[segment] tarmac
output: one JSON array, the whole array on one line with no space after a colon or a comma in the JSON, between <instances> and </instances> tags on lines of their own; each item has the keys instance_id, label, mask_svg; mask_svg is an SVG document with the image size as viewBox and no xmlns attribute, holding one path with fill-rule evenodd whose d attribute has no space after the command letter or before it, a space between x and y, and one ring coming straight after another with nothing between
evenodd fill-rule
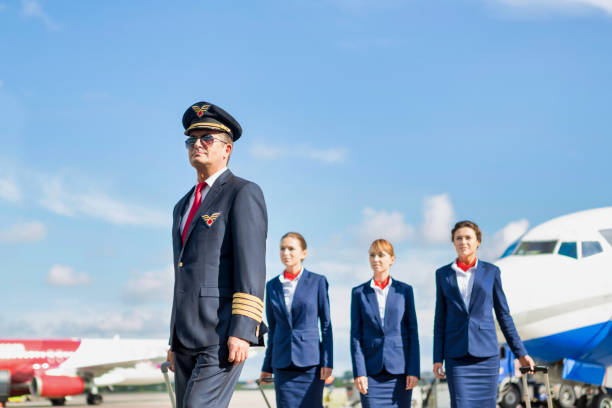
<instances>
[{"instance_id":1,"label":"tarmac","mask_svg":"<svg viewBox=\"0 0 612 408\"><path fill-rule=\"evenodd\" d=\"M167 393L157 392L149 393L107 393L103 394L104 402L98 407L103 408L126 408L136 407L159 408L171 408L171 403ZM259 390L242 390L234 392L229 408L268 408ZM26 407L30 408L35 407L51 407L51 403L47 400L42 399L38 399L34 401L24 402L8 402L7 407L21 408ZM84 395L71 397L64 406L74 408L81 407L91 408L95 406L87 405ZM275 408L274 390L266 390L266 395L271 406Z\"/></svg>"}]
</instances>

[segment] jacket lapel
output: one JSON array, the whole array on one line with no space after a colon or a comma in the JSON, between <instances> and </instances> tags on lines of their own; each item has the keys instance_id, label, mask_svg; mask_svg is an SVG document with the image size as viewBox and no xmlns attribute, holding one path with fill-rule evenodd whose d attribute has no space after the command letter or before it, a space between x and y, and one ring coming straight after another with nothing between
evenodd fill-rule
<instances>
[{"instance_id":1,"label":"jacket lapel","mask_svg":"<svg viewBox=\"0 0 612 408\"><path fill-rule=\"evenodd\" d=\"M484 267L482 262L479 260L475 271L474 272L473 283L469 306L467 311L471 312L475 302L475 298L479 296L481 284L480 283L483 273L483 269Z\"/></svg>"},{"instance_id":2,"label":"jacket lapel","mask_svg":"<svg viewBox=\"0 0 612 408\"><path fill-rule=\"evenodd\" d=\"M219 176L205 196L203 201L197 211L189 226L188 227L188 231L185 239L185 243L187 242L193 230L197 224L202 216L202 215L206 214L211 206L211 204L215 202L215 198L220 194L223 189L224 185L227 181L233 175L229 169L228 169Z\"/></svg>"},{"instance_id":3,"label":"jacket lapel","mask_svg":"<svg viewBox=\"0 0 612 408\"><path fill-rule=\"evenodd\" d=\"M176 209L176 213L174 214L172 234L173 240L173 246L175 257L175 263L177 262L180 256L182 245L182 238L180 228L185 211L185 208L195 188L195 185L177 204Z\"/></svg>"},{"instance_id":4,"label":"jacket lapel","mask_svg":"<svg viewBox=\"0 0 612 408\"><path fill-rule=\"evenodd\" d=\"M449 271L447 278L448 282L451 287L451 292L455 294L456 301L465 312L468 312L467 308L459 290L458 285L457 279L456 272L450 265L448 269Z\"/></svg>"},{"instance_id":5,"label":"jacket lapel","mask_svg":"<svg viewBox=\"0 0 612 408\"><path fill-rule=\"evenodd\" d=\"M397 296L397 292L396 283L393 279L389 287L386 300L385 308L384 327L389 327L388 324L389 321L393 321L394 317L395 308L389 306L394 304L395 300L395 296Z\"/></svg>"},{"instance_id":6,"label":"jacket lapel","mask_svg":"<svg viewBox=\"0 0 612 408\"><path fill-rule=\"evenodd\" d=\"M282 283L279 278L276 278L273 288L273 294L276 298L276 301L279 305L286 322L292 328L292 324L289 318L289 315L286 306L284 296Z\"/></svg>"},{"instance_id":7,"label":"jacket lapel","mask_svg":"<svg viewBox=\"0 0 612 408\"><path fill-rule=\"evenodd\" d=\"M380 316L379 307L375 291L370 286L371 281L366 284L364 291L367 300L378 324L381 329L383 328L382 322Z\"/></svg>"},{"instance_id":8,"label":"jacket lapel","mask_svg":"<svg viewBox=\"0 0 612 408\"><path fill-rule=\"evenodd\" d=\"M302 299L302 293L304 292L304 288L308 285L309 273L305 268L302 271L302 276L300 276L294 292L291 308L291 319L293 324L297 314L296 311L296 306Z\"/></svg>"}]
</instances>

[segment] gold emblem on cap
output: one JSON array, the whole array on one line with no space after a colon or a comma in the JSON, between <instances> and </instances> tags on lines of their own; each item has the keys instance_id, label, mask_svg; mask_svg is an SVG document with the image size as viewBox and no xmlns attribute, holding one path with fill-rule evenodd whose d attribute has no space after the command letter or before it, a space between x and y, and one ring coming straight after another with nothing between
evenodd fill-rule
<instances>
[{"instance_id":1,"label":"gold emblem on cap","mask_svg":"<svg viewBox=\"0 0 612 408\"><path fill-rule=\"evenodd\" d=\"M195 105L191 107L196 113L198 117L202 117L202 116L210 107L210 105L204 105L201 107Z\"/></svg>"}]
</instances>

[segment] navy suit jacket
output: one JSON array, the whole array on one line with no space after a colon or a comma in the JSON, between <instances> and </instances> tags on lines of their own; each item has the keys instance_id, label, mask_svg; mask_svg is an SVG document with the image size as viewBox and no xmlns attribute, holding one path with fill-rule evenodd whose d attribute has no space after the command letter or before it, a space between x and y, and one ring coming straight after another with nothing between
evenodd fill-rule
<instances>
[{"instance_id":1,"label":"navy suit jacket","mask_svg":"<svg viewBox=\"0 0 612 408\"><path fill-rule=\"evenodd\" d=\"M513 353L519 357L527 354L512 320L502 286L499 268L490 263L479 260L475 273L470 303L467 307L459 291L456 274L450 264L436 270L436 302L434 324L434 348L433 357L434 363L441 362L446 358L460 358L469 354L476 357L489 357L499 354L499 347L492 310L494 310L500 327Z\"/></svg>"},{"instance_id":2,"label":"navy suit jacket","mask_svg":"<svg viewBox=\"0 0 612 408\"><path fill-rule=\"evenodd\" d=\"M382 324L376 295L369 281L353 288L351 303L351 347L353 371L354 377L379 374L384 368L391 374L401 374L420 377L420 360L417 322L412 287L406 283L393 279L390 285L386 300L384 324Z\"/></svg>"},{"instance_id":3,"label":"navy suit jacket","mask_svg":"<svg viewBox=\"0 0 612 408\"><path fill-rule=\"evenodd\" d=\"M175 280L170 332L170 344L173 350L179 344L189 349L197 349L216 344L226 345L228 336L235 336L246 340L253 344L261 344L266 327L262 324L263 300L265 280L265 250L267 230L267 212L262 191L256 184L233 175L230 170L226 170L216 180L202 202L188 228L186 239L183 246L180 231L181 220L185 213L193 188L174 207L172 236L173 242Z\"/></svg>"},{"instance_id":4,"label":"navy suit jacket","mask_svg":"<svg viewBox=\"0 0 612 408\"><path fill-rule=\"evenodd\" d=\"M272 372L273 368L287 368L292 362L295 366L302 367L317 365L333 368L333 343L328 292L328 283L325 277L303 269L295 290L291 308L291 318L287 312L282 285L278 276L267 282L266 289L266 316L269 329L268 336L268 344L262 369L265 372ZM319 335L319 322L320 326L321 342Z\"/></svg>"}]
</instances>

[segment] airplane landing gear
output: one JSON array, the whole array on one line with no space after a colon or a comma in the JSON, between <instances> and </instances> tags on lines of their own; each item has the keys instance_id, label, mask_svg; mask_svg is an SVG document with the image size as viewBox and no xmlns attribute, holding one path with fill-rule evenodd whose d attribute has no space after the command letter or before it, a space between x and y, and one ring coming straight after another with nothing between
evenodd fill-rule
<instances>
[{"instance_id":1,"label":"airplane landing gear","mask_svg":"<svg viewBox=\"0 0 612 408\"><path fill-rule=\"evenodd\" d=\"M103 399L102 395L98 394L90 393L87 396L87 404L90 405L98 405L102 404L103 400Z\"/></svg>"},{"instance_id":2,"label":"airplane landing gear","mask_svg":"<svg viewBox=\"0 0 612 408\"><path fill-rule=\"evenodd\" d=\"M602 392L601 392L595 396L591 402L589 408L612 408L612 396L609 394Z\"/></svg>"},{"instance_id":3,"label":"airplane landing gear","mask_svg":"<svg viewBox=\"0 0 612 408\"><path fill-rule=\"evenodd\" d=\"M66 398L62 397L63 398L51 398L50 401L52 406L64 406L66 403Z\"/></svg>"},{"instance_id":4,"label":"airplane landing gear","mask_svg":"<svg viewBox=\"0 0 612 408\"><path fill-rule=\"evenodd\" d=\"M520 403L521 399L521 393L518 387L514 384L508 384L503 391L502 397L500 402L499 400L499 405L503 408L514 408Z\"/></svg>"},{"instance_id":5,"label":"airplane landing gear","mask_svg":"<svg viewBox=\"0 0 612 408\"><path fill-rule=\"evenodd\" d=\"M575 406L576 402L576 394L572 386L564 383L560 385L557 395L559 396L552 401L555 403L555 407L562 408L571 408Z\"/></svg>"}]
</instances>

